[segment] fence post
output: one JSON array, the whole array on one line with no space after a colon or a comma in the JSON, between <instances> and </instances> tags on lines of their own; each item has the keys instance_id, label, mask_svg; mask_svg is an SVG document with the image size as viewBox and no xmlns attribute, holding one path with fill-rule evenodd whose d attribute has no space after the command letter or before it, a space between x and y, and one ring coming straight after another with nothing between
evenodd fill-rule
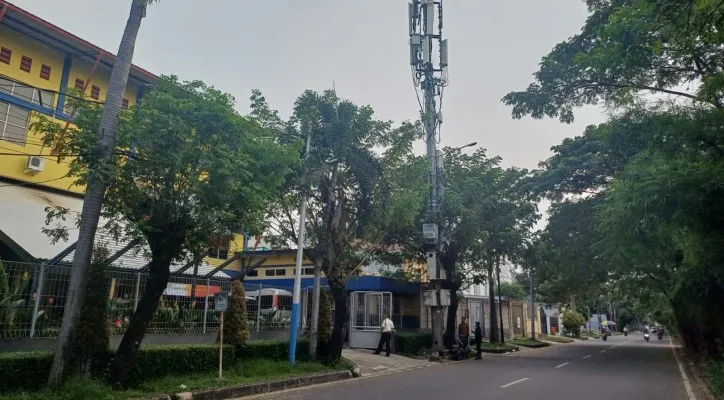
<instances>
[{"instance_id":1,"label":"fence post","mask_svg":"<svg viewBox=\"0 0 724 400\"><path fill-rule=\"evenodd\" d=\"M206 286L205 296L204 313L203 321L202 334L206 335L207 325L207 319L209 303L209 301L210 279L207 279Z\"/></svg>"},{"instance_id":2,"label":"fence post","mask_svg":"<svg viewBox=\"0 0 724 400\"><path fill-rule=\"evenodd\" d=\"M36 286L34 303L32 317L31 321L30 336L32 338L35 336L36 322L39 309L40 300L42 296L43 290L45 270L45 264L44 262L40 264L37 284Z\"/></svg>"},{"instance_id":3,"label":"fence post","mask_svg":"<svg viewBox=\"0 0 724 400\"><path fill-rule=\"evenodd\" d=\"M258 290L257 293L257 332L261 331L260 330L260 321L261 311L260 313L261 307L261 297L263 284L259 284Z\"/></svg>"},{"instance_id":4,"label":"fence post","mask_svg":"<svg viewBox=\"0 0 724 400\"><path fill-rule=\"evenodd\" d=\"M136 282L134 294L134 312L136 311L138 307L140 290L141 272L137 272Z\"/></svg>"}]
</instances>

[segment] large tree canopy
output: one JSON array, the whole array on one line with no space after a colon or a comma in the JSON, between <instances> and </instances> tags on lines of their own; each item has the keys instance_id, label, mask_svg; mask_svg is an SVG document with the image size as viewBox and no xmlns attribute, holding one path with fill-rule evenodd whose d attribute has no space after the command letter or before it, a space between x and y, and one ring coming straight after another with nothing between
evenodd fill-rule
<instances>
[{"instance_id":1,"label":"large tree canopy","mask_svg":"<svg viewBox=\"0 0 724 400\"><path fill-rule=\"evenodd\" d=\"M239 115L234 109L234 98L200 82L179 83L175 77L168 77L160 80L135 109L124 113L118 126L117 147L114 157L90 170L92 151L101 110L94 102L74 101L78 115L69 131L49 119L42 119L33 128L46 134L45 140L59 149L59 158L67 158L71 166L70 175L76 177L79 184L87 182L89 174L101 174L107 183L103 212L106 231L119 238L139 239L148 246L151 260L149 267L150 277L115 358L111 380L126 385L136 353L168 281L172 262L198 255L209 248L213 237L228 238L232 233L242 231L261 232L265 227L264 213L267 205L299 159L297 146L281 146L275 133ZM64 210L52 210L50 217L63 216Z\"/></svg>"}]
</instances>

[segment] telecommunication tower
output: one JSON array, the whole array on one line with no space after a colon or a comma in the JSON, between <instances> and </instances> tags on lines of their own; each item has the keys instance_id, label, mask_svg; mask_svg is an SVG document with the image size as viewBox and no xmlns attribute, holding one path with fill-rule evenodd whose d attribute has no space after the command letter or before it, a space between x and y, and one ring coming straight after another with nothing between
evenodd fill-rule
<instances>
[{"instance_id":1,"label":"telecommunication tower","mask_svg":"<svg viewBox=\"0 0 724 400\"><path fill-rule=\"evenodd\" d=\"M432 318L433 339L434 350L440 352L443 348L443 307L450 305L450 292L442 289L442 281L446 278L444 269L440 268L436 258L441 247L441 234L438 223L440 218L444 191L441 176L443 168L443 155L437 148L442 120L441 109L444 89L447 85L448 45L447 39L442 39L443 21L443 0L412 0L408 5L410 60L415 90L419 88L423 91L423 103L418 96L425 133L427 156L430 163L429 188L426 223L423 224L428 276L435 289L425 292L425 304L430 307Z\"/></svg>"}]
</instances>

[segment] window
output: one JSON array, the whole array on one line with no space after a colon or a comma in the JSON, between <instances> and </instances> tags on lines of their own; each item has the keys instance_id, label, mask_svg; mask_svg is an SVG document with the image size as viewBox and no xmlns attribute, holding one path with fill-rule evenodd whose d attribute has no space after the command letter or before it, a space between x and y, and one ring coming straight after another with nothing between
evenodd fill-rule
<instances>
[{"instance_id":1,"label":"window","mask_svg":"<svg viewBox=\"0 0 724 400\"><path fill-rule=\"evenodd\" d=\"M77 78L76 78L74 86L74 88L82 92L84 89L85 84L84 80Z\"/></svg>"},{"instance_id":2,"label":"window","mask_svg":"<svg viewBox=\"0 0 724 400\"><path fill-rule=\"evenodd\" d=\"M29 111L25 109L4 102L0 102L0 140L2 140L24 146L26 141L28 122Z\"/></svg>"},{"instance_id":3,"label":"window","mask_svg":"<svg viewBox=\"0 0 724 400\"><path fill-rule=\"evenodd\" d=\"M314 274L314 267L304 267L306 268L302 268L302 276L313 276ZM296 275L296 268L295 268L291 271L293 271L293 275Z\"/></svg>"},{"instance_id":4,"label":"window","mask_svg":"<svg viewBox=\"0 0 724 400\"><path fill-rule=\"evenodd\" d=\"M12 54L12 50L9 49L4 47L0 47L0 62L7 64L10 64Z\"/></svg>"},{"instance_id":5,"label":"window","mask_svg":"<svg viewBox=\"0 0 724 400\"><path fill-rule=\"evenodd\" d=\"M100 95L100 87L96 86L97 85L92 85L90 97L94 99L99 99Z\"/></svg>"},{"instance_id":6,"label":"window","mask_svg":"<svg viewBox=\"0 0 724 400\"><path fill-rule=\"evenodd\" d=\"M265 276L286 276L286 269L267 269L263 272L265 272Z\"/></svg>"},{"instance_id":7,"label":"window","mask_svg":"<svg viewBox=\"0 0 724 400\"><path fill-rule=\"evenodd\" d=\"M128 109L129 107L129 100L124 98L122 101L122 108L124 109Z\"/></svg>"},{"instance_id":8,"label":"window","mask_svg":"<svg viewBox=\"0 0 724 400\"><path fill-rule=\"evenodd\" d=\"M14 81L4 76L0 76L0 92L37 105L47 108L52 108L55 100L55 94L49 91L32 87L19 82Z\"/></svg>"},{"instance_id":9,"label":"window","mask_svg":"<svg viewBox=\"0 0 724 400\"><path fill-rule=\"evenodd\" d=\"M20 69L26 72L30 72L31 70L32 63L32 59L29 57L23 55L21 59Z\"/></svg>"},{"instance_id":10,"label":"window","mask_svg":"<svg viewBox=\"0 0 724 400\"><path fill-rule=\"evenodd\" d=\"M251 270L253 271L249 271L246 275L248 277L258 277L258 270Z\"/></svg>"},{"instance_id":11,"label":"window","mask_svg":"<svg viewBox=\"0 0 724 400\"><path fill-rule=\"evenodd\" d=\"M212 237L211 240L211 246L208 253L209 257L219 259L228 259L229 247L229 241L222 237Z\"/></svg>"},{"instance_id":12,"label":"window","mask_svg":"<svg viewBox=\"0 0 724 400\"><path fill-rule=\"evenodd\" d=\"M50 79L51 69L51 67L45 64L42 64L41 67L40 73L40 77L43 79L48 80Z\"/></svg>"}]
</instances>

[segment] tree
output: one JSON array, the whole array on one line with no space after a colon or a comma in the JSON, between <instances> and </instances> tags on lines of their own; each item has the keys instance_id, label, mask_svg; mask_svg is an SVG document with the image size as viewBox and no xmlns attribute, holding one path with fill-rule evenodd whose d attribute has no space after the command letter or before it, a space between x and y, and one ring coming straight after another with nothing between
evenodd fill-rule
<instances>
[{"instance_id":1,"label":"tree","mask_svg":"<svg viewBox=\"0 0 724 400\"><path fill-rule=\"evenodd\" d=\"M135 111L123 114L118 129L118 149L104 167L108 185L103 213L107 221L104 227L111 235L141 240L147 246L150 257L148 281L112 364L110 378L112 382L127 385L137 352L169 278L171 262L185 260L208 249L214 238L227 238L236 231L261 232L265 226L264 214L266 205L275 195L298 160L297 146L281 146L277 135L242 117L235 111L233 97L199 82L179 83L175 77L161 79ZM41 120L34 128L46 133L48 143L63 141L59 147L69 154L88 154L92 146L95 126L100 118L100 108L86 102L78 102L77 107L80 111L71 135L62 135L62 128L49 120ZM81 183L87 182L91 165L88 157L76 157L71 162L71 173Z\"/></svg>"},{"instance_id":2,"label":"tree","mask_svg":"<svg viewBox=\"0 0 724 400\"><path fill-rule=\"evenodd\" d=\"M288 181L269 213L282 241L297 241L295 210L304 190L308 201L308 218L306 255L319 264L327 279L334 304L334 325L327 358L330 362L339 360L349 321L349 313L345 286L348 276L359 268L379 248L387 225L392 221L396 223L410 217L409 210L403 207L395 207L395 198L406 194L401 191L392 189L385 178L383 158L387 155L400 153L399 149L410 148L413 139L420 134L414 125L405 124L393 129L390 122L376 120L370 106L358 106L349 101L338 99L332 90L321 94L307 90L296 101L293 114L288 122L282 122L276 112L270 111L262 96L253 97L253 116L266 126L274 126L285 132L290 141L310 136L311 150L304 166ZM382 156L371 149L376 146L382 149ZM390 216L395 211L405 212L405 215Z\"/></svg>"},{"instance_id":3,"label":"tree","mask_svg":"<svg viewBox=\"0 0 724 400\"><path fill-rule=\"evenodd\" d=\"M573 108L605 102L614 107L630 105L640 101L644 93L669 96L692 102L703 107L722 108L722 81L719 73L722 63L721 37L717 33L722 27L724 12L717 2L664 0L660 1L648 0L639 1L619 0L606 1L587 0L590 14L580 33L557 45L542 59L539 70L534 75L534 81L526 90L507 94L502 100L513 108L513 116L517 118L527 115L537 118L557 117L563 122L573 122ZM689 82L700 82L696 91L686 91L679 89Z\"/></svg>"},{"instance_id":4,"label":"tree","mask_svg":"<svg viewBox=\"0 0 724 400\"><path fill-rule=\"evenodd\" d=\"M81 307L85 294L95 235L101 213L104 196L108 182L104 164L112 156L115 149L116 130L121 112L122 102L126 87L132 61L136 39L148 4L155 2L155 0L133 0L116 59L112 70L107 93L102 112L95 134L96 140L92 150L87 153L90 158L89 172L80 223L77 245L75 250L70 281L57 345L48 381L48 387L56 388L62 384L67 372L73 346L73 334L78 324Z\"/></svg>"},{"instance_id":5,"label":"tree","mask_svg":"<svg viewBox=\"0 0 724 400\"><path fill-rule=\"evenodd\" d=\"M228 311L226 313L227 318L224 325L224 337L227 343L239 347L245 346L250 337L248 320L247 315L247 309L246 298L243 286L238 279L232 285L231 295L229 299Z\"/></svg>"},{"instance_id":6,"label":"tree","mask_svg":"<svg viewBox=\"0 0 724 400\"><path fill-rule=\"evenodd\" d=\"M320 292L320 298L319 321L318 331L319 347L323 350L319 352L322 354L326 354L326 349L328 348L329 342L332 336L332 316L331 301L326 291L322 290Z\"/></svg>"},{"instance_id":7,"label":"tree","mask_svg":"<svg viewBox=\"0 0 724 400\"><path fill-rule=\"evenodd\" d=\"M581 326L585 324L586 320L583 316L577 312L573 310L564 313L563 318L563 325L566 333L570 334L575 337L580 337L580 332Z\"/></svg>"},{"instance_id":8,"label":"tree","mask_svg":"<svg viewBox=\"0 0 724 400\"><path fill-rule=\"evenodd\" d=\"M502 282L499 288L500 293L504 297L515 300L524 300L526 296L523 286L516 282Z\"/></svg>"}]
</instances>

